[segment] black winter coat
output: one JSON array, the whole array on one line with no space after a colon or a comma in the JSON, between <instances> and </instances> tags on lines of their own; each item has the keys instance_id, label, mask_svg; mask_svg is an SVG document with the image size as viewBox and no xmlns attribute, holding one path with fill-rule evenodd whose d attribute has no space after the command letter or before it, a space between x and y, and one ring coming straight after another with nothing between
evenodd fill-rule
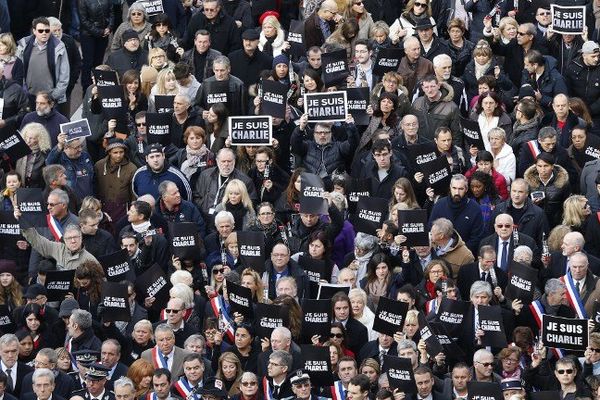
<instances>
[{"instance_id":1,"label":"black winter coat","mask_svg":"<svg viewBox=\"0 0 600 400\"><path fill-rule=\"evenodd\" d=\"M587 105L591 113L592 117L600 117L600 66L587 66L583 61L582 56L572 60L566 70L565 78L569 91L569 95L581 98Z\"/></svg>"},{"instance_id":2,"label":"black winter coat","mask_svg":"<svg viewBox=\"0 0 600 400\"><path fill-rule=\"evenodd\" d=\"M195 34L198 30L203 29L207 30L210 34L211 40L211 48L216 50L224 54L228 54L232 51L241 48L241 34L234 19L222 10L216 18L215 22L211 23L202 12L196 14L191 18L186 35L183 40L183 44L186 49L192 49Z\"/></svg>"},{"instance_id":3,"label":"black winter coat","mask_svg":"<svg viewBox=\"0 0 600 400\"><path fill-rule=\"evenodd\" d=\"M80 18L81 33L99 38L103 37L104 30L108 27L112 31L114 31L114 12L112 0L78 0L78 6Z\"/></svg>"}]
</instances>

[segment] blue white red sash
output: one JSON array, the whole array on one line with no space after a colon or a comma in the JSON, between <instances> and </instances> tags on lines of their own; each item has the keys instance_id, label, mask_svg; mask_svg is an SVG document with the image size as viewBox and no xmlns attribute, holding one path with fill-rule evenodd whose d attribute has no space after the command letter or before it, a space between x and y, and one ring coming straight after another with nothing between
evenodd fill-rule
<instances>
[{"instance_id":1,"label":"blue white red sash","mask_svg":"<svg viewBox=\"0 0 600 400\"><path fill-rule=\"evenodd\" d=\"M529 307L534 317L536 323L540 334L542 332L542 328L543 316L545 313L545 308L542 303L538 300L531 302ZM562 349L556 348L551 348L552 351L558 360L564 356Z\"/></svg>"},{"instance_id":2,"label":"blue white red sash","mask_svg":"<svg viewBox=\"0 0 600 400\"><path fill-rule=\"evenodd\" d=\"M158 400L157 394L153 392L148 394L147 394L145 398L145 400Z\"/></svg>"},{"instance_id":3,"label":"blue white red sash","mask_svg":"<svg viewBox=\"0 0 600 400\"><path fill-rule=\"evenodd\" d=\"M151 349L151 354L154 367L158 369L158 368L162 368L169 369L168 366L168 362L165 358L161 351L158 349L158 345Z\"/></svg>"},{"instance_id":4,"label":"blue white red sash","mask_svg":"<svg viewBox=\"0 0 600 400\"><path fill-rule=\"evenodd\" d=\"M426 302L425 306L426 314L427 315L432 312L435 313L438 305L437 304L437 298L436 298Z\"/></svg>"},{"instance_id":5,"label":"blue white red sash","mask_svg":"<svg viewBox=\"0 0 600 400\"><path fill-rule=\"evenodd\" d=\"M227 329L226 327L225 333L231 342L235 341L234 340L234 327L233 329L234 322L229 315L227 309L226 305L224 303L222 296L216 296L210 300L211 307L216 318L223 318L227 324Z\"/></svg>"},{"instance_id":6,"label":"blue white red sash","mask_svg":"<svg viewBox=\"0 0 600 400\"><path fill-rule=\"evenodd\" d=\"M76 361L75 357L72 353L72 342L73 338L68 338L70 339L66 340L65 347L70 357L73 370L76 371L78 371L77 364L76 366Z\"/></svg>"},{"instance_id":7,"label":"blue white red sash","mask_svg":"<svg viewBox=\"0 0 600 400\"><path fill-rule=\"evenodd\" d=\"M537 140L532 140L527 142L527 145L534 159L534 161L541 152L538 147L537 144Z\"/></svg>"},{"instance_id":8,"label":"blue white red sash","mask_svg":"<svg viewBox=\"0 0 600 400\"><path fill-rule=\"evenodd\" d=\"M575 311L579 319L587 319L587 314L581 300L579 292L576 287L570 272L559 278L566 286L566 296L571 306Z\"/></svg>"},{"instance_id":9,"label":"blue white red sash","mask_svg":"<svg viewBox=\"0 0 600 400\"><path fill-rule=\"evenodd\" d=\"M331 386L331 388L332 400L344 400L346 399L345 392L342 381L340 380L339 380L334 382L333 386Z\"/></svg>"},{"instance_id":10,"label":"blue white red sash","mask_svg":"<svg viewBox=\"0 0 600 400\"><path fill-rule=\"evenodd\" d=\"M57 242L61 240L63 235L63 228L60 224L52 215L48 214L46 217L47 221L47 224L52 235Z\"/></svg>"},{"instance_id":11,"label":"blue white red sash","mask_svg":"<svg viewBox=\"0 0 600 400\"><path fill-rule=\"evenodd\" d=\"M274 400L272 389L270 384L266 376L264 377L263 378L263 399L266 400Z\"/></svg>"},{"instance_id":12,"label":"blue white red sash","mask_svg":"<svg viewBox=\"0 0 600 400\"><path fill-rule=\"evenodd\" d=\"M192 392L192 388L189 383L185 377L181 377L178 381L173 384L173 386L181 396L183 399L187 399L190 394L192 399L199 400L199 397L195 394L191 395Z\"/></svg>"}]
</instances>

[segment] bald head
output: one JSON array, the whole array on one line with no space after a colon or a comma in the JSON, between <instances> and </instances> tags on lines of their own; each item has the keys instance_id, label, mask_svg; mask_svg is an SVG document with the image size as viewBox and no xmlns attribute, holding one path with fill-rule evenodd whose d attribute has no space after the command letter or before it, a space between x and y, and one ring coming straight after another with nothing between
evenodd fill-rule
<instances>
[{"instance_id":1,"label":"bald head","mask_svg":"<svg viewBox=\"0 0 600 400\"><path fill-rule=\"evenodd\" d=\"M325 0L321 5L318 12L319 17L327 21L332 21L335 16L338 12L338 8L337 3L333 0Z\"/></svg>"},{"instance_id":2,"label":"bald head","mask_svg":"<svg viewBox=\"0 0 600 400\"><path fill-rule=\"evenodd\" d=\"M150 208L154 209L156 204L155 198L152 195L148 194L138 197L137 201L142 201L147 203L152 207Z\"/></svg>"},{"instance_id":3,"label":"bald head","mask_svg":"<svg viewBox=\"0 0 600 400\"><path fill-rule=\"evenodd\" d=\"M420 42L416 37L412 36L405 39L403 43L404 47L405 54L407 57L409 62L413 63L417 61L420 55Z\"/></svg>"},{"instance_id":4,"label":"bald head","mask_svg":"<svg viewBox=\"0 0 600 400\"><path fill-rule=\"evenodd\" d=\"M564 236L561 247L563 255L569 257L575 253L581 251L585 244L585 240L583 236L580 232L569 232Z\"/></svg>"}]
</instances>

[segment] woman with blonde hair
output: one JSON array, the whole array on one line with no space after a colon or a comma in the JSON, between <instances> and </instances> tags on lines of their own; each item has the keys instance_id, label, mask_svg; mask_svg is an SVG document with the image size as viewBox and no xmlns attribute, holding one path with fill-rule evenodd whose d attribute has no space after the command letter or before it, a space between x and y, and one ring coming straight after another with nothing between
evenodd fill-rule
<instances>
[{"instance_id":1,"label":"woman with blonde hair","mask_svg":"<svg viewBox=\"0 0 600 400\"><path fill-rule=\"evenodd\" d=\"M22 61L20 58L16 57L17 45L12 34L10 33L2 33L0 36L0 77L3 76L7 79L13 80L21 86L23 86L24 78L24 66Z\"/></svg>"},{"instance_id":2,"label":"woman with blonde hair","mask_svg":"<svg viewBox=\"0 0 600 400\"><path fill-rule=\"evenodd\" d=\"M402 117L410 112L411 103L408 97L408 90L403 85L403 79L401 75L394 71L388 71L382 76L382 81L376 84L370 94L370 104L372 108L376 108L379 103L381 95L385 93L394 93L398 98L396 110L398 114Z\"/></svg>"},{"instance_id":3,"label":"woman with blonde hair","mask_svg":"<svg viewBox=\"0 0 600 400\"><path fill-rule=\"evenodd\" d=\"M240 282L241 286L248 287L251 291L254 304L255 303L265 303L265 295L263 282L258 272L248 267L243 270L240 277Z\"/></svg>"},{"instance_id":4,"label":"woman with blonde hair","mask_svg":"<svg viewBox=\"0 0 600 400\"><path fill-rule=\"evenodd\" d=\"M508 44L511 40L517 37L517 32L519 24L514 17L507 16L500 19L498 27L500 34L501 39L504 44Z\"/></svg>"},{"instance_id":5,"label":"woman with blonde hair","mask_svg":"<svg viewBox=\"0 0 600 400\"><path fill-rule=\"evenodd\" d=\"M240 393L240 381L243 371L241 363L238 357L233 353L228 352L221 354L218 360L218 368L215 376L225 384L223 389L227 391L229 397Z\"/></svg>"},{"instance_id":6,"label":"woman with blonde hair","mask_svg":"<svg viewBox=\"0 0 600 400\"><path fill-rule=\"evenodd\" d=\"M29 188L44 188L45 184L42 172L45 162L47 156L52 147L49 133L43 125L39 123L32 122L25 125L20 133L26 143L32 152L30 155L19 158L16 162L15 169L22 179L22 186Z\"/></svg>"},{"instance_id":7,"label":"woman with blonde hair","mask_svg":"<svg viewBox=\"0 0 600 400\"><path fill-rule=\"evenodd\" d=\"M155 95L177 95L179 92L176 79L173 70L170 68L165 68L158 73L156 84L152 89L148 98L148 112L156 112L155 99Z\"/></svg>"},{"instance_id":8,"label":"woman with blonde hair","mask_svg":"<svg viewBox=\"0 0 600 400\"><path fill-rule=\"evenodd\" d=\"M565 225L560 224L554 227L550 232L547 238L548 246L550 252L557 252L562 251L561 247L564 236L571 231L570 227Z\"/></svg>"},{"instance_id":9,"label":"woman with blonde hair","mask_svg":"<svg viewBox=\"0 0 600 400\"><path fill-rule=\"evenodd\" d=\"M274 58L281 54L291 46L285 39L285 34L277 17L273 15L268 15L261 21L261 30L258 47L260 51Z\"/></svg>"},{"instance_id":10,"label":"woman with blonde hair","mask_svg":"<svg viewBox=\"0 0 600 400\"><path fill-rule=\"evenodd\" d=\"M400 203L404 203L408 207L407 209L411 210L420 208L418 202L417 202L415 193L411 183L407 178L401 177L394 184L392 188L392 197L390 201L390 208L396 204Z\"/></svg>"},{"instance_id":11,"label":"woman with blonde hair","mask_svg":"<svg viewBox=\"0 0 600 400\"><path fill-rule=\"evenodd\" d=\"M416 310L408 310L405 319L403 327L403 334L405 335L405 339L411 340L418 344L419 341L419 337L418 333L419 329L419 316L418 318L419 312Z\"/></svg>"},{"instance_id":12,"label":"woman with blonde hair","mask_svg":"<svg viewBox=\"0 0 600 400\"><path fill-rule=\"evenodd\" d=\"M577 231L585 235L588 219L591 214L591 210L587 198L582 195L572 195L565 200L563 204L563 214L562 225L568 226L573 231Z\"/></svg>"},{"instance_id":13,"label":"woman with blonde hair","mask_svg":"<svg viewBox=\"0 0 600 400\"><path fill-rule=\"evenodd\" d=\"M245 183L238 179L232 179L226 186L222 202L215 208L215 214L223 210L229 211L233 214L235 222L235 226L234 230L248 230L253 223L256 217L252 202L249 195Z\"/></svg>"},{"instance_id":14,"label":"woman with blonde hair","mask_svg":"<svg viewBox=\"0 0 600 400\"><path fill-rule=\"evenodd\" d=\"M359 29L357 37L360 39L369 39L369 35L371 30L374 25L374 21L370 13L367 11L363 1L361 0L347 0L346 4L346 8L344 14L344 19L353 19L357 21L359 26Z\"/></svg>"},{"instance_id":15,"label":"woman with blonde hair","mask_svg":"<svg viewBox=\"0 0 600 400\"><path fill-rule=\"evenodd\" d=\"M430 0L409 0L406 4L405 11L394 22L390 28L390 36L392 43L397 44L407 38L415 35L416 33L415 27L419 20L428 20L433 26L433 30L436 35L439 35L436 26L435 28L436 23L432 15L432 8Z\"/></svg>"},{"instance_id":16,"label":"woman with blonde hair","mask_svg":"<svg viewBox=\"0 0 600 400\"><path fill-rule=\"evenodd\" d=\"M370 386L370 394L376 394L378 390L378 379L381 371L381 367L378 361L372 358L366 358L361 362L359 369L359 373L365 375L369 378Z\"/></svg>"},{"instance_id":17,"label":"woman with blonde hair","mask_svg":"<svg viewBox=\"0 0 600 400\"><path fill-rule=\"evenodd\" d=\"M138 359L131 364L127 372L127 376L134 384L136 393L134 398L138 399L143 397L152 392L152 378L154 371L154 367L151 362L144 359Z\"/></svg>"}]
</instances>

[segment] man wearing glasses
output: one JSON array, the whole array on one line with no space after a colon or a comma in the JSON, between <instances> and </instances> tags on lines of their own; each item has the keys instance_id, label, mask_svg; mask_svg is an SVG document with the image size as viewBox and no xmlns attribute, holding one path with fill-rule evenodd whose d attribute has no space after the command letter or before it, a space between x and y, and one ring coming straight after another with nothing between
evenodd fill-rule
<instances>
[{"instance_id":1,"label":"man wearing glasses","mask_svg":"<svg viewBox=\"0 0 600 400\"><path fill-rule=\"evenodd\" d=\"M336 24L340 22L343 18L338 13L338 6L334 0L325 0L317 11L306 17L304 25L305 38L304 36L306 49L316 46L320 47L324 44L326 40L336 28Z\"/></svg>"},{"instance_id":2,"label":"man wearing glasses","mask_svg":"<svg viewBox=\"0 0 600 400\"><path fill-rule=\"evenodd\" d=\"M195 14L190 20L183 42L186 49L191 49L193 44L194 37L199 30L207 30L211 35L211 47L222 54L226 55L235 50L241 48L241 33L234 19L222 10L222 4L221 0L205 0L203 4L203 11Z\"/></svg>"},{"instance_id":3,"label":"man wearing glasses","mask_svg":"<svg viewBox=\"0 0 600 400\"><path fill-rule=\"evenodd\" d=\"M185 305L182 299L178 298L171 298L167 304L167 308L165 310L167 320L159 322L161 323L165 323L172 328L175 336L175 342L176 346L183 348L186 339L190 336L199 332L198 328L190 324L186 324L184 318Z\"/></svg>"},{"instance_id":4,"label":"man wearing glasses","mask_svg":"<svg viewBox=\"0 0 600 400\"><path fill-rule=\"evenodd\" d=\"M489 351L485 349L479 349L473 356L473 381L482 382L493 382L500 383L502 379L499 375L494 372L494 358L493 354Z\"/></svg>"},{"instance_id":5,"label":"man wearing glasses","mask_svg":"<svg viewBox=\"0 0 600 400\"><path fill-rule=\"evenodd\" d=\"M292 356L287 352L280 350L276 350L270 355L267 370L267 376L263 377L263 389L265 400L280 400L293 398L293 392L289 380L287 379L287 375L292 366Z\"/></svg>"}]
</instances>

